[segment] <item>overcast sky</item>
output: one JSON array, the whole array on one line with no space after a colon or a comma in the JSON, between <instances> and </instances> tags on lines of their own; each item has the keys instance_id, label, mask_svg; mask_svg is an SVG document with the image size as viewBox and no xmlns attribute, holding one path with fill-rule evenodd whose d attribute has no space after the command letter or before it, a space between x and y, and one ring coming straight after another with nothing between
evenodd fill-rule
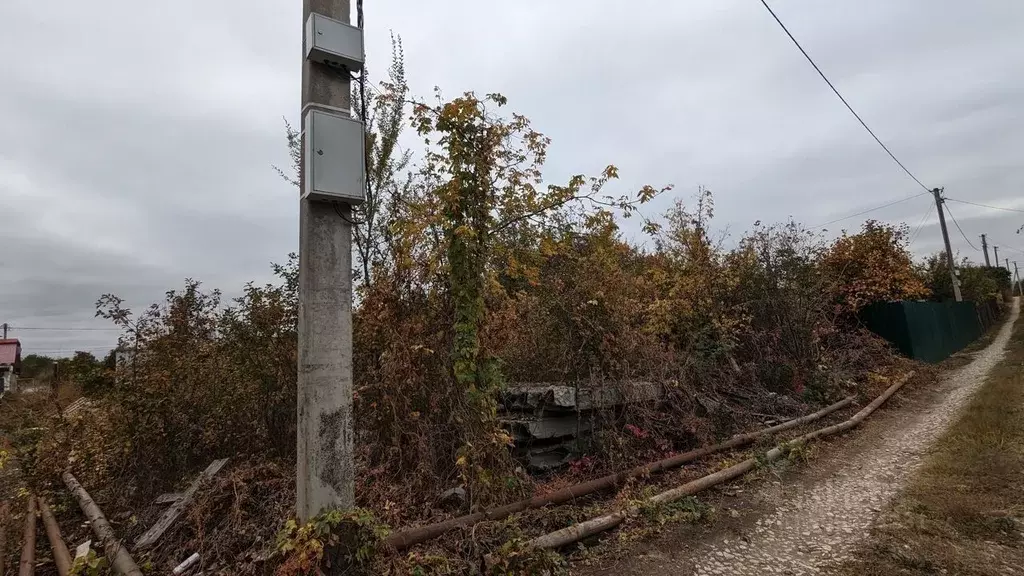
<instances>
[{"instance_id":1,"label":"overcast sky","mask_svg":"<svg viewBox=\"0 0 1024 576\"><path fill-rule=\"evenodd\" d=\"M0 320L22 327L106 327L92 316L96 297L114 291L139 310L190 276L232 294L247 280L268 280L270 263L297 249L297 201L295 192L272 171L271 164L288 165L281 116L298 123L301 9L300 0L182 0L172 2L1 0L0 19ZM776 222L792 216L810 226L921 192L858 125L756 0L610 1L366 0L368 58L372 69L386 69L391 31L403 37L412 92L427 97L436 84L447 94L501 92L553 140L546 173L553 181L615 163L622 174L615 191L672 183L685 199L703 184L716 194L716 225L736 236L757 220ZM949 197L1024 210L1019 187L1024 178L1024 3L1014 0L966 2L947 0L775 0L775 11L884 142L928 187L944 186ZM972 243L985 231L1004 257L1024 259L1024 237L1014 234L1024 215L950 203ZM101 352L116 340L115 332L16 331L27 352L57 353L86 348ZM912 250L921 255L941 248L934 206L924 195L871 215L886 221L926 222ZM950 223L954 249L981 260ZM831 225L830 230L859 227L859 218ZM669 198L647 212L661 212Z\"/></svg>"}]
</instances>

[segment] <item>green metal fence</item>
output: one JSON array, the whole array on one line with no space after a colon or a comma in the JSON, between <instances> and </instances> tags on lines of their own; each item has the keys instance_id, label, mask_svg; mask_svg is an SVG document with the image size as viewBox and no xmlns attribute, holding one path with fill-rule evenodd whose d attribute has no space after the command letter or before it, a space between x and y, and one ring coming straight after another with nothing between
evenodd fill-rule
<instances>
[{"instance_id":1,"label":"green metal fence","mask_svg":"<svg viewBox=\"0 0 1024 576\"><path fill-rule=\"evenodd\" d=\"M889 341L902 353L911 358L931 363L939 362L968 345L982 335L986 329L996 322L1001 309L995 299L981 304L970 302L927 302L907 301L888 303L876 303L864 309L860 318L870 330Z\"/></svg>"}]
</instances>

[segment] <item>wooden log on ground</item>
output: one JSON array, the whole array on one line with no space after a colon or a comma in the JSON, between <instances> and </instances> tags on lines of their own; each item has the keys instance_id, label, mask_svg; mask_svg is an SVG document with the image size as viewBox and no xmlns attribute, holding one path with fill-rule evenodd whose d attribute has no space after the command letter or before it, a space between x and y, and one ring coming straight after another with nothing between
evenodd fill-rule
<instances>
[{"instance_id":1,"label":"wooden log on ground","mask_svg":"<svg viewBox=\"0 0 1024 576\"><path fill-rule=\"evenodd\" d=\"M59 576L66 576L70 573L72 562L70 553L61 535L59 526L44 499L38 498L38 505L46 533L52 549L54 560Z\"/></svg>"},{"instance_id":2,"label":"wooden log on ground","mask_svg":"<svg viewBox=\"0 0 1024 576\"><path fill-rule=\"evenodd\" d=\"M163 534L177 519L191 503L197 490L203 481L216 475L223 467L229 459L221 459L213 462L205 469L180 498L171 505L151 528L144 533L134 544L134 550L142 550L155 544Z\"/></svg>"},{"instance_id":3,"label":"wooden log on ground","mask_svg":"<svg viewBox=\"0 0 1024 576\"><path fill-rule=\"evenodd\" d=\"M386 538L386 543L399 550L433 539L451 530L471 526L483 520L498 520L524 510L559 504L620 485L628 479L646 475L680 466L708 455L748 444L762 437L787 430L815 421L852 403L856 396L850 396L816 412L764 429L734 436L722 443L693 450L649 464L612 474L562 489L546 495L530 498L484 511L466 515L434 524L397 531Z\"/></svg>"},{"instance_id":4,"label":"wooden log on ground","mask_svg":"<svg viewBox=\"0 0 1024 576\"><path fill-rule=\"evenodd\" d=\"M10 519L10 509L9 502L5 500L0 505L0 576L6 576L6 561L7 551L6 547L7 543L8 526Z\"/></svg>"},{"instance_id":5,"label":"wooden log on ground","mask_svg":"<svg viewBox=\"0 0 1024 576\"><path fill-rule=\"evenodd\" d=\"M114 531L100 509L86 491L70 472L64 472L63 477L64 483L76 498L84 515L88 518L95 534L101 543L108 561L115 571L123 576L143 576L142 572L127 550L117 538Z\"/></svg>"},{"instance_id":6,"label":"wooden log on ground","mask_svg":"<svg viewBox=\"0 0 1024 576\"><path fill-rule=\"evenodd\" d=\"M608 514L541 536L527 543L527 548L538 549L550 549L564 546L618 526L630 515L638 511L639 505L631 507ZM781 457L790 449L814 439L846 431L858 425L910 379L915 373L911 372L891 386L871 403L849 419L841 423L805 434L769 451L761 458L761 462L771 462ZM647 502L657 505L666 504L697 493L714 486L739 477L753 469L757 464L758 458L750 458L740 463L666 491L651 497Z\"/></svg>"},{"instance_id":7,"label":"wooden log on ground","mask_svg":"<svg viewBox=\"0 0 1024 576\"><path fill-rule=\"evenodd\" d=\"M19 576L33 576L35 567L36 525L36 512L35 497L29 494L28 501L27 513L24 520L23 543L22 551L19 566Z\"/></svg>"}]
</instances>

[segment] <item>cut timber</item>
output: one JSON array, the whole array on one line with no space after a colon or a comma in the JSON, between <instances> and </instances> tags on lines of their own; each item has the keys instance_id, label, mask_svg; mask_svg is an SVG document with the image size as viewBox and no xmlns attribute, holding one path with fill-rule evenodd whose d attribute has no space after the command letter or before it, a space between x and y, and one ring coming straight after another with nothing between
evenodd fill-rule
<instances>
[{"instance_id":1,"label":"cut timber","mask_svg":"<svg viewBox=\"0 0 1024 576\"><path fill-rule=\"evenodd\" d=\"M69 404L67 408L64 409L63 416L68 417L76 413L80 410L84 408L89 408L92 403L86 398L82 397Z\"/></svg>"},{"instance_id":2,"label":"cut timber","mask_svg":"<svg viewBox=\"0 0 1024 576\"><path fill-rule=\"evenodd\" d=\"M10 509L9 502L5 500L0 505L0 576L6 576L6 549L8 529L8 524L10 520Z\"/></svg>"},{"instance_id":3,"label":"cut timber","mask_svg":"<svg viewBox=\"0 0 1024 576\"><path fill-rule=\"evenodd\" d=\"M134 550L143 550L154 545L166 531L180 516L191 503L196 492L204 480L211 478L217 474L227 463L228 459L220 459L211 463L182 495L182 497L171 505L151 528L144 533L134 544Z\"/></svg>"},{"instance_id":4,"label":"cut timber","mask_svg":"<svg viewBox=\"0 0 1024 576\"><path fill-rule=\"evenodd\" d=\"M191 569L196 564L200 561L200 554L197 552L188 557L188 558L173 569L172 574L176 576L183 574Z\"/></svg>"},{"instance_id":5,"label":"cut timber","mask_svg":"<svg viewBox=\"0 0 1024 576\"><path fill-rule=\"evenodd\" d=\"M33 576L35 567L36 527L36 514L35 497L29 494L27 513L24 521L23 544L19 567L19 576Z\"/></svg>"},{"instance_id":6,"label":"cut timber","mask_svg":"<svg viewBox=\"0 0 1024 576\"><path fill-rule=\"evenodd\" d=\"M172 504L179 501L184 497L184 493L166 493L157 497L154 501L155 504Z\"/></svg>"},{"instance_id":7,"label":"cut timber","mask_svg":"<svg viewBox=\"0 0 1024 576\"><path fill-rule=\"evenodd\" d=\"M547 495L539 496L483 511L424 526L411 528L393 533L386 540L387 544L400 550L435 538L451 530L471 526L483 520L498 520L521 511L554 504L561 504L596 492L613 488L631 478L647 475L675 467L711 454L748 444L764 436L784 431L819 419L852 403L856 397L850 396L816 412L772 427L753 432L737 435L722 443L697 449L652 463L616 473L562 489Z\"/></svg>"},{"instance_id":8,"label":"cut timber","mask_svg":"<svg viewBox=\"0 0 1024 576\"><path fill-rule=\"evenodd\" d=\"M143 576L142 572L126 549L117 538L115 533L100 509L87 492L70 472L64 472L63 478L64 483L76 498L84 514L88 519L93 530L102 545L108 561L114 570L122 576Z\"/></svg>"},{"instance_id":9,"label":"cut timber","mask_svg":"<svg viewBox=\"0 0 1024 576\"><path fill-rule=\"evenodd\" d=\"M59 576L66 576L70 573L72 562L70 553L61 535L59 527L52 513L44 499L38 498L38 504L39 508L46 532L52 548L54 560Z\"/></svg>"},{"instance_id":10,"label":"cut timber","mask_svg":"<svg viewBox=\"0 0 1024 576\"><path fill-rule=\"evenodd\" d=\"M528 549L547 549L558 548L610 529L620 524L631 514L637 513L639 506L632 506L625 509L589 520L539 537L525 544ZM872 402L851 418L841 423L805 434L769 451L761 458L761 462L770 462L778 459L794 448L814 439L846 431L858 425L910 379L915 373L911 372L891 386ZM706 489L739 477L754 469L758 462L758 458L750 458L740 463L666 491L651 497L646 504L663 505L700 492Z\"/></svg>"}]
</instances>

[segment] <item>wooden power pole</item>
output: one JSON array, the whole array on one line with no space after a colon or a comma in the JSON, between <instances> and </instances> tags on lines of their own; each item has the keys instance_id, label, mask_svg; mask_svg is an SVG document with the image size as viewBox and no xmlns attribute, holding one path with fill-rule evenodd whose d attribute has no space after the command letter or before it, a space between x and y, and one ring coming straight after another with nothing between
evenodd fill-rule
<instances>
[{"instance_id":1,"label":"wooden power pole","mask_svg":"<svg viewBox=\"0 0 1024 576\"><path fill-rule=\"evenodd\" d=\"M938 212L940 227L944 242L947 255L947 260L955 299L958 303L962 301L962 297L957 276L955 270L954 256L952 251L944 216L943 199L941 195L942 188L935 188L932 190L934 197Z\"/></svg>"},{"instance_id":2,"label":"wooden power pole","mask_svg":"<svg viewBox=\"0 0 1024 576\"><path fill-rule=\"evenodd\" d=\"M303 523L326 509L354 507L352 331L352 205L363 201L365 185L364 125L351 117L351 73L361 71L364 57L362 31L350 25L350 0L303 0L302 121L302 160L300 164L298 328L297 421L297 516Z\"/></svg>"},{"instance_id":3,"label":"wooden power pole","mask_svg":"<svg viewBox=\"0 0 1024 576\"><path fill-rule=\"evenodd\" d=\"M999 264L998 251L998 246L993 246L994 254L994 258L995 264L998 268Z\"/></svg>"},{"instance_id":4,"label":"wooden power pole","mask_svg":"<svg viewBox=\"0 0 1024 576\"><path fill-rule=\"evenodd\" d=\"M1024 296L1024 289L1021 285L1019 273L1017 266L1017 262L1014 262L1014 275L1019 295Z\"/></svg>"},{"instance_id":5,"label":"wooden power pole","mask_svg":"<svg viewBox=\"0 0 1024 576\"><path fill-rule=\"evenodd\" d=\"M981 234L981 240L985 261L985 267L990 267L991 266L989 258L988 246L987 243L986 234Z\"/></svg>"}]
</instances>

